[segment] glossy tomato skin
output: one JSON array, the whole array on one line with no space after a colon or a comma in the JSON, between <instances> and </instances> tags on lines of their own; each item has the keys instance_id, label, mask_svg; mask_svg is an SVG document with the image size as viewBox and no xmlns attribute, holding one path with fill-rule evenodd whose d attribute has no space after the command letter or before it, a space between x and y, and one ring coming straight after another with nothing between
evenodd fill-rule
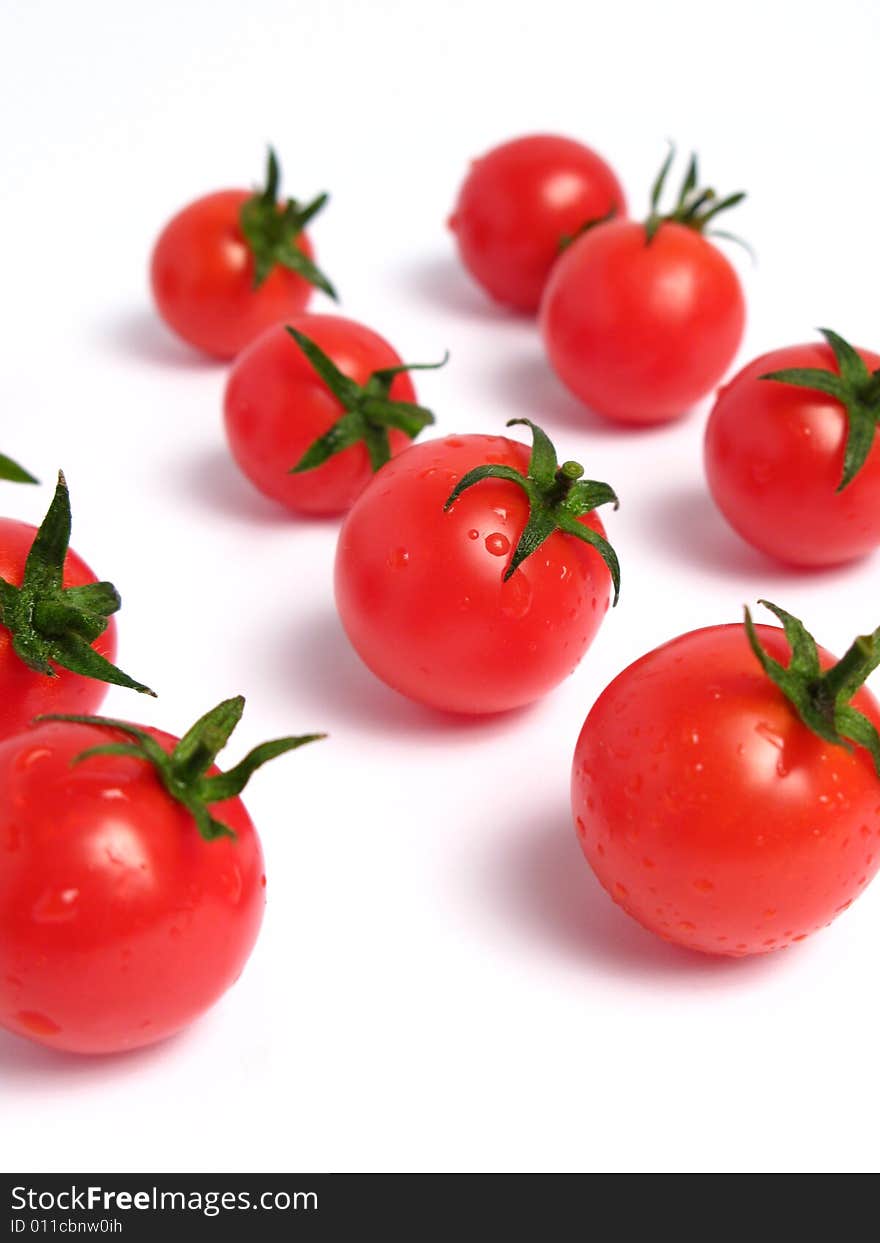
<instances>
[{"instance_id":1,"label":"glossy tomato skin","mask_svg":"<svg viewBox=\"0 0 880 1243\"><path fill-rule=\"evenodd\" d=\"M594 637L609 605L610 576L597 552L580 541L556 532L504 583L501 579L529 515L525 494L515 483L486 479L464 492L448 512L442 508L456 482L469 470L484 463L501 463L525 472L530 454L524 445L498 436L468 435L428 441L412 446L385 466L355 502L341 530L335 569L336 599L343 626L363 662L387 685L418 702L451 712L474 714L498 712L533 702L573 671ZM597 515L582 520L604 534Z\"/></svg>"},{"instance_id":2,"label":"glossy tomato skin","mask_svg":"<svg viewBox=\"0 0 880 1243\"><path fill-rule=\"evenodd\" d=\"M563 383L592 411L623 424L657 424L679 417L714 388L734 359L745 325L745 301L737 274L723 254L700 233L676 223L663 223L648 244L644 225L621 219L597 227L571 245L553 270L541 304L540 325L549 361Z\"/></svg>"},{"instance_id":3,"label":"glossy tomato skin","mask_svg":"<svg viewBox=\"0 0 880 1243\"><path fill-rule=\"evenodd\" d=\"M103 755L72 763L84 750L121 737L101 727L46 722L0 744L0 1021L6 1029L58 1049L82 1053L112 1053L156 1042L185 1027L211 1006L237 979L256 940L265 904L262 852L253 825L238 798L214 806L211 811L237 833L236 839L202 840L189 813L167 794L152 766L139 759ZM170 735L149 731L169 751L176 741Z\"/></svg>"},{"instance_id":4,"label":"glossy tomato skin","mask_svg":"<svg viewBox=\"0 0 880 1243\"><path fill-rule=\"evenodd\" d=\"M241 470L261 492L297 514L327 515L345 512L373 475L365 444L358 443L333 456L324 465L298 475L288 473L312 443L343 415L343 406L316 374L299 347L284 330L284 324L270 327L240 355L229 374L224 403L225 425L230 449ZM340 370L360 385L366 383L373 371L401 365L400 357L381 336L355 321L332 315L301 315L285 321L308 336L334 361ZM411 377L402 372L391 384L390 395L395 400L416 401ZM391 429L388 437L393 454L411 443L404 433Z\"/></svg>"},{"instance_id":5,"label":"glossy tomato skin","mask_svg":"<svg viewBox=\"0 0 880 1243\"><path fill-rule=\"evenodd\" d=\"M585 222L605 216L613 206L622 215L627 210L624 193L613 170L599 155L579 142L556 135L532 135L502 143L474 162L461 188L449 225L455 236L461 259L472 276L496 301L524 312L536 312L549 273L561 253L561 240L574 234Z\"/></svg>"},{"instance_id":6,"label":"glossy tomato skin","mask_svg":"<svg viewBox=\"0 0 880 1243\"><path fill-rule=\"evenodd\" d=\"M842 492L836 492L841 479L848 422L843 406L830 395L758 377L775 370L806 367L837 371L833 353L826 344L811 343L776 350L752 361L721 389L707 424L705 443L705 469L710 490L719 508L733 528L754 547L784 562L805 566L832 565L863 556L880 545L880 450L877 440L860 472ZM880 356L860 349L860 355L872 371L880 367Z\"/></svg>"},{"instance_id":7,"label":"glossy tomato skin","mask_svg":"<svg viewBox=\"0 0 880 1243\"><path fill-rule=\"evenodd\" d=\"M226 190L207 195L186 206L165 225L154 247L150 268L151 287L157 308L165 323L179 336L200 351L221 359L232 358L269 326L304 310L313 292L311 284L298 274L277 264L259 288L254 288L254 260L239 223L241 206L253 196L249 190ZM296 243L310 259L314 252L305 232Z\"/></svg>"},{"instance_id":8,"label":"glossy tomato skin","mask_svg":"<svg viewBox=\"0 0 880 1243\"><path fill-rule=\"evenodd\" d=\"M640 923L663 938L703 952L736 956L768 952L800 941L835 918L861 893L880 865L880 781L866 752L826 744L804 725L782 693L766 677L751 650L742 625L728 625L688 633L638 659L609 685L588 716L575 749L571 799L577 832L585 856L610 896ZM776 660L788 663L788 646L781 629L756 626L763 645ZM868 690L858 692L853 704L880 727L880 708ZM823 668L834 659L820 649Z\"/></svg>"},{"instance_id":9,"label":"glossy tomato skin","mask_svg":"<svg viewBox=\"0 0 880 1243\"><path fill-rule=\"evenodd\" d=\"M52 712L92 714L99 708L107 693L107 684L58 667L56 678L32 670L13 652L11 632L0 626L0 740L22 731L37 714ZM0 519L0 576L16 587L21 585L26 559L38 531L33 526L10 519ZM95 575L76 553L70 549L66 555L63 586L82 586L97 581ZM106 629L92 646L112 663L116 657L116 624L111 616Z\"/></svg>"}]
</instances>

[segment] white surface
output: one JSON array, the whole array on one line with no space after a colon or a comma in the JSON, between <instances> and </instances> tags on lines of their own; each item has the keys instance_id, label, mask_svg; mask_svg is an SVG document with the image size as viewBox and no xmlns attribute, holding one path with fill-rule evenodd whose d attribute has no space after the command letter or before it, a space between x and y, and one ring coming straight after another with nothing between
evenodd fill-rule
<instances>
[{"instance_id":1,"label":"white surface","mask_svg":"<svg viewBox=\"0 0 880 1243\"><path fill-rule=\"evenodd\" d=\"M743 356L808 337L823 323L876 350L876 75L880 14L875 3L738 4L719 11L694 2L600 4L303 0L294 3L31 3L5 6L0 27L0 114L3 118L0 446L49 480L62 463L72 486L75 548L123 591L120 663L161 690L155 704L112 691L106 708L178 730L222 696L245 690L250 703L231 758L265 736L324 727L332 740L276 763L257 777L247 798L268 854L270 907L259 947L242 981L209 1018L167 1045L121 1059L76 1061L0 1035L0 1167L39 1170L872 1170L877 1168L880 890L800 949L758 961L718 962L670 949L627 920L595 885L570 829L567 786L571 751L584 714L609 678L646 649L684 629L739 617L742 604L766 593L802 615L832 650L878 621L877 562L811 576L779 570L737 541L709 506L699 465L703 411L667 431L625 434L588 419L545 370L533 325L495 311L458 271L443 223L469 156L515 133L554 129L590 140L617 166L638 211L669 136L697 149L718 188L752 192L735 225L758 249L759 267L740 259L752 311ZM420 395L439 412L438 432L497 430L510 415L534 416L595 476L615 483L624 505L608 524L624 565L623 598L574 678L531 711L491 723L453 724L394 697L356 663L337 627L330 590L335 524L291 521L251 491L227 460L218 411L225 370L199 361L157 326L146 297L145 259L167 215L197 194L259 178L267 140L277 144L290 193L333 192L332 204L313 230L321 261L344 295L344 311L377 327L410 360L453 351L447 371L421 379ZM3 511L36 520L51 493L3 486Z\"/></svg>"}]
</instances>

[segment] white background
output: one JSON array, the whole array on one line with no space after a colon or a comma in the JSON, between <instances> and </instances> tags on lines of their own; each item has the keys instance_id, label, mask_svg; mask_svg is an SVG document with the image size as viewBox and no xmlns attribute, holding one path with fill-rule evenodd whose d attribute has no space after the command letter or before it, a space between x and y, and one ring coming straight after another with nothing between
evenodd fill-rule
<instances>
[{"instance_id":1,"label":"white background","mask_svg":"<svg viewBox=\"0 0 880 1243\"><path fill-rule=\"evenodd\" d=\"M324 728L333 738L265 769L246 796L268 854L269 908L260 944L241 982L213 1013L183 1036L140 1054L91 1061L56 1055L0 1033L0 1165L9 1170L876 1170L877 1160L880 895L876 888L829 930L794 951L753 961L716 961L665 946L620 914L594 882L570 829L567 786L571 749L586 711L608 680L641 652L685 629L740 617L742 604L765 593L803 616L832 651L880 620L876 561L814 575L781 570L743 546L711 509L700 472L702 409L671 429L622 433L587 416L546 371L533 324L495 311L459 272L443 223L469 158L499 140L534 129L567 132L594 144L615 164L639 212L668 136L697 149L719 190L751 192L734 225L758 250L758 267L734 253L750 298L750 324L741 359L830 325L860 345L878 349L876 107L880 12L875 3L634 3L347 0L30 3L5 4L0 29L2 296L0 300L0 447L42 475L44 489L2 488L3 511L35 521L47 507L53 470L63 464L73 492L75 548L123 591L120 664L161 691L156 703L111 691L106 708L178 731L219 698L244 690L250 704L230 758L266 736ZM207 190L258 181L268 140L277 145L290 193L333 192L312 236L351 316L368 321L413 361L452 351L450 367L419 382L443 432L498 429L512 415L531 415L624 500L608 524L624 565L624 595L576 675L532 711L465 725L421 711L376 683L351 654L335 620L330 583L336 524L293 520L254 493L227 460L219 415L225 369L192 356L153 319L144 280L151 240L172 211Z\"/></svg>"}]
</instances>

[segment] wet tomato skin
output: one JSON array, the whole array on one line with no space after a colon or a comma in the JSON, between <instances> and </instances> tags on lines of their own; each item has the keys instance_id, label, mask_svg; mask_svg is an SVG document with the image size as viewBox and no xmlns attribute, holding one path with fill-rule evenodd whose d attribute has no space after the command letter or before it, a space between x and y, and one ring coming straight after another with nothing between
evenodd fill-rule
<instances>
[{"instance_id":1,"label":"wet tomato skin","mask_svg":"<svg viewBox=\"0 0 880 1243\"><path fill-rule=\"evenodd\" d=\"M798 942L835 919L863 890L880 866L880 781L866 752L825 743L803 724L788 701L764 674L750 649L742 624L707 628L681 636L638 659L608 686L589 713L576 746L572 776L572 803L577 835L586 858L612 899L647 928L667 940L708 953L740 956L766 952ZM757 625L762 644L774 658L786 665L790 651L781 629ZM880 705L864 688L854 698L853 705L880 727ZM819 649L823 669L834 659Z\"/></svg>"},{"instance_id":2,"label":"wet tomato skin","mask_svg":"<svg viewBox=\"0 0 880 1243\"><path fill-rule=\"evenodd\" d=\"M152 766L134 758L104 756L71 763L82 751L120 737L103 728L65 723L42 723L0 745L0 1026L54 1048L81 1053L110 1053L153 1043L185 1027L205 1011L236 981L256 940L264 908L263 854L252 823L238 798L214 805L213 812L236 831L237 839L202 840L189 813L167 794ZM148 730L169 751L176 740L160 731Z\"/></svg>"},{"instance_id":3,"label":"wet tomato skin","mask_svg":"<svg viewBox=\"0 0 880 1243\"><path fill-rule=\"evenodd\" d=\"M792 368L837 369L831 349L823 343L811 343L775 350L752 361L720 390L706 428L704 459L708 484L714 500L732 527L750 544L780 561L803 566L833 565L864 556L880 545L880 441L876 440L861 470L842 492L837 492L842 476L848 422L844 408L836 399L821 392L758 378L768 372ZM880 356L860 349L859 353L872 372L880 366Z\"/></svg>"},{"instance_id":4,"label":"wet tomato skin","mask_svg":"<svg viewBox=\"0 0 880 1243\"><path fill-rule=\"evenodd\" d=\"M732 362L741 341L745 322L745 301L737 274L722 252L698 232L675 222L664 222L648 244L644 224L615 219L583 235L568 248L552 272L542 300L540 315L541 331L550 364L569 390L594 412L613 421L629 424L663 423L681 416L714 388Z\"/></svg>"},{"instance_id":5,"label":"wet tomato skin","mask_svg":"<svg viewBox=\"0 0 880 1243\"><path fill-rule=\"evenodd\" d=\"M335 566L336 601L343 626L363 662L390 687L423 704L457 713L491 713L518 707L539 698L573 671L594 637L609 606L610 576L600 556L589 546L556 531L504 584L502 577L529 515L526 495L516 484L492 478L466 490L447 513L442 507L457 481L471 468L491 461L526 471L530 453L524 445L499 436L465 435L416 443L383 467L353 505L341 530ZM599 518L593 513L582 520L604 535Z\"/></svg>"},{"instance_id":6,"label":"wet tomato skin","mask_svg":"<svg viewBox=\"0 0 880 1243\"><path fill-rule=\"evenodd\" d=\"M573 235L585 222L605 216L613 206L622 215L626 210L625 196L616 175L606 162L591 149L572 139L551 135L531 135L503 143L474 161L462 186L450 222L462 261L472 276L496 301L526 312L536 311L550 271L561 254L563 238Z\"/></svg>"},{"instance_id":7,"label":"wet tomato skin","mask_svg":"<svg viewBox=\"0 0 880 1243\"><path fill-rule=\"evenodd\" d=\"M259 490L294 513L327 515L345 512L373 475L365 444L352 445L313 470L292 475L290 470L314 441L327 432L344 413L343 406L319 378L299 347L278 323L265 331L235 361L227 384L224 406L226 433L232 454L243 472ZM303 314L285 321L312 339L344 374L363 386L374 371L401 365L401 358L383 338L364 325L340 316ZM415 402L415 390L409 375L403 372L394 379L389 395L392 399ZM404 433L390 428L389 443L393 454L412 443Z\"/></svg>"},{"instance_id":8,"label":"wet tomato skin","mask_svg":"<svg viewBox=\"0 0 880 1243\"><path fill-rule=\"evenodd\" d=\"M99 708L107 693L107 684L58 667L56 677L50 677L29 668L13 651L11 632L0 626L0 739L13 735L26 728L36 715L51 712L92 714ZM38 530L29 524L5 518L0 520L0 575L15 587L21 585L26 560ZM81 586L97 582L96 578L85 562L71 549L66 555L63 586ZM116 657L117 639L116 623L111 615L106 629L92 646L112 663Z\"/></svg>"},{"instance_id":9,"label":"wet tomato skin","mask_svg":"<svg viewBox=\"0 0 880 1243\"><path fill-rule=\"evenodd\" d=\"M254 287L254 260L239 223L240 208L252 197L253 191L227 190L209 194L187 205L165 225L155 245L150 264L150 279L154 300L161 317L176 334L198 350L221 359L232 358L267 327L306 309L314 288L301 275L277 264L258 288ZM311 259L314 252L307 234L301 233L295 244Z\"/></svg>"}]
</instances>

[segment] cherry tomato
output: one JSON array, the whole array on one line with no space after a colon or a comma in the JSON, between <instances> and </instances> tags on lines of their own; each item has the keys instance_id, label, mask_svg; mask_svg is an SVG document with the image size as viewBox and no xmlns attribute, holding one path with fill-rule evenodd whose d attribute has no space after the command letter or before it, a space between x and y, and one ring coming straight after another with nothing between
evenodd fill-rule
<instances>
[{"instance_id":1,"label":"cherry tomato","mask_svg":"<svg viewBox=\"0 0 880 1243\"><path fill-rule=\"evenodd\" d=\"M96 747L118 747L131 739L113 726L46 720L0 745L0 1026L48 1046L80 1053L114 1053L155 1042L183 1028L209 1008L237 980L255 944L265 906L263 856L255 829L239 797L224 798L210 808L226 831L209 840L202 836L190 809L171 795L153 764L139 756L115 753L83 755ZM145 727L140 733L169 756L178 740L161 731ZM206 761L207 780L218 775L217 767Z\"/></svg>"},{"instance_id":2,"label":"cherry tomato","mask_svg":"<svg viewBox=\"0 0 880 1243\"><path fill-rule=\"evenodd\" d=\"M389 456L410 444L410 437L398 427L382 422L383 415L393 416L401 402L415 403L415 392L409 376L402 369L384 386L385 402L370 382L375 373L404 366L398 355L384 339L365 326L339 316L304 315L268 329L240 355L231 371L225 394L225 425L231 451L240 468L261 492L297 513L332 514L346 511L380 463L374 463L366 441L375 433ZM290 333L291 328L326 357L319 365L329 365L355 384L341 384L330 374L337 396ZM315 468L291 473L310 448L335 427L339 440ZM364 426L354 428L352 440L343 433L365 406ZM347 389L353 389L353 398L346 402ZM433 417L426 411L422 426Z\"/></svg>"},{"instance_id":3,"label":"cherry tomato","mask_svg":"<svg viewBox=\"0 0 880 1243\"><path fill-rule=\"evenodd\" d=\"M176 334L200 351L219 358L231 358L269 326L304 310L316 285L334 297L332 287L313 262L313 248L303 226L323 206L325 195L303 208L292 199L285 204L277 203L278 169L271 154L266 190L256 193L238 189L215 192L190 203L169 221L157 240L151 260L150 277L154 299L161 317Z\"/></svg>"},{"instance_id":4,"label":"cherry tomato","mask_svg":"<svg viewBox=\"0 0 880 1243\"><path fill-rule=\"evenodd\" d=\"M830 345L811 343L772 351L751 362L720 391L706 428L705 461L708 483L716 504L734 529L753 546L783 561L804 566L840 563L864 555L880 545L880 449L873 437L880 408L880 392L862 404L854 391L857 408L852 417L847 414L848 397L842 383L838 361ZM880 368L880 355L861 350L852 352L864 364L864 383L880 388L870 373ZM808 373L801 384L763 378L769 373ZM845 472L845 450L858 453L859 443L853 443L853 432L862 445L861 461L849 463ZM870 421L865 440L858 439L860 407ZM828 335L847 351L852 349L839 337ZM818 387L808 388L811 376Z\"/></svg>"},{"instance_id":5,"label":"cherry tomato","mask_svg":"<svg viewBox=\"0 0 880 1243\"><path fill-rule=\"evenodd\" d=\"M469 434L417 444L390 461L359 496L344 522L338 546L335 575L338 612L353 646L369 668L392 688L426 705L459 713L492 713L534 701L573 671L594 637L609 605L610 575L602 556L616 566L598 516L577 506L569 523L604 548L603 552L557 527L513 568L532 520L547 513L538 495L533 505L521 484L490 475L494 469L553 488L553 469L537 470L524 445L503 437ZM453 491L474 471L487 476L475 480L448 505ZM605 490L595 504L615 499L607 485L584 485Z\"/></svg>"},{"instance_id":6,"label":"cherry tomato","mask_svg":"<svg viewBox=\"0 0 880 1243\"><path fill-rule=\"evenodd\" d=\"M499 145L474 162L462 186L449 225L455 235L462 261L476 281L497 301L523 311L536 311L550 271L567 241L588 222L614 213L625 214L626 206L623 190L610 166L591 149L569 138L551 135L536 135L519 138Z\"/></svg>"},{"instance_id":7,"label":"cherry tomato","mask_svg":"<svg viewBox=\"0 0 880 1243\"><path fill-rule=\"evenodd\" d=\"M572 802L578 838L589 863L612 898L644 926L665 939L708 953L739 955L767 952L799 941L836 918L864 888L880 866L880 779L867 749L837 744L816 735L757 661L743 626L721 625L685 634L638 659L610 684L589 713L577 743L572 774ZM785 665L790 645L781 629L756 625L755 634L768 656ZM875 730L880 724L880 705L862 688L851 702ZM829 653L818 648L816 663L825 671L835 663Z\"/></svg>"},{"instance_id":8,"label":"cherry tomato","mask_svg":"<svg viewBox=\"0 0 880 1243\"><path fill-rule=\"evenodd\" d=\"M702 232L717 212L742 198L738 194L700 211L701 193L688 177L676 210L665 217L658 212L659 191L655 185L654 209L646 224L615 219L587 231L566 250L550 276L541 304L540 324L548 359L562 382L591 410L614 421L633 425L666 422L684 413L716 386L736 354L744 330L745 306L739 279L730 263Z\"/></svg>"},{"instance_id":9,"label":"cherry tomato","mask_svg":"<svg viewBox=\"0 0 880 1243\"><path fill-rule=\"evenodd\" d=\"M64 476L60 475L52 503L39 529L9 518L0 518L0 739L20 732L37 714L51 712L92 713L104 699L108 682L153 695L112 663L116 653L116 626L112 615L120 606L120 597L111 583L99 581L82 559L68 547L71 518L69 496Z\"/></svg>"}]
</instances>

